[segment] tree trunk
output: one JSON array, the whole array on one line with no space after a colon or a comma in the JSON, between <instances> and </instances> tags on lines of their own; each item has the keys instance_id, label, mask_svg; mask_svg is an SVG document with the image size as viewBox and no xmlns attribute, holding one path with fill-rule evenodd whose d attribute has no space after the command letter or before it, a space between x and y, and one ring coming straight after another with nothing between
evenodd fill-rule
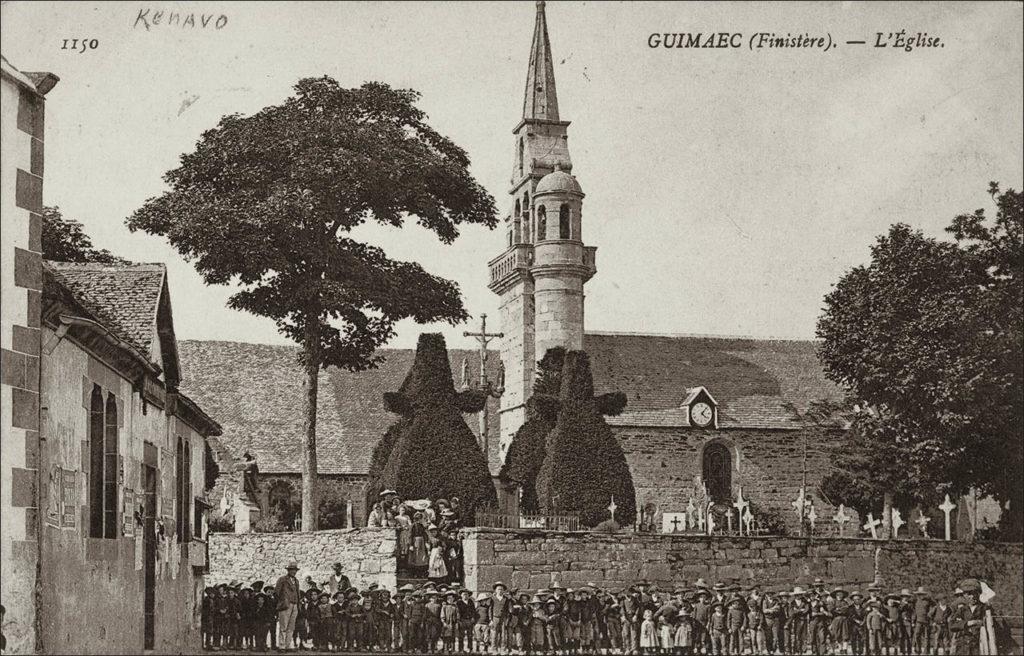
<instances>
[{"instance_id":1,"label":"tree trunk","mask_svg":"<svg viewBox=\"0 0 1024 656\"><path fill-rule=\"evenodd\" d=\"M304 382L305 400L304 435L302 470L302 504L301 515L303 531L315 531L318 526L318 513L317 490L318 474L316 450L316 423L318 388L318 378L320 366L320 327L318 313L310 313L306 320L304 340L304 351L306 376Z\"/></svg>"},{"instance_id":2,"label":"tree trunk","mask_svg":"<svg viewBox=\"0 0 1024 656\"><path fill-rule=\"evenodd\" d=\"M889 541L893 537L892 526L892 513L893 497L892 493L886 492L883 497L882 529L881 538Z\"/></svg>"}]
</instances>

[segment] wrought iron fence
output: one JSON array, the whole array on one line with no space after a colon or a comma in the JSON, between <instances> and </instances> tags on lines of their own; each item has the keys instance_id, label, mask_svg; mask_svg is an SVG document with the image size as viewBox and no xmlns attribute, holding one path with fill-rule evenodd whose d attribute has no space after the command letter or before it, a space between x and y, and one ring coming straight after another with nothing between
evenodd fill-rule
<instances>
[{"instance_id":1,"label":"wrought iron fence","mask_svg":"<svg viewBox=\"0 0 1024 656\"><path fill-rule=\"evenodd\" d=\"M581 531L580 516L577 514L512 514L490 510L476 511L475 522L477 526L498 528L517 529L539 529L563 531Z\"/></svg>"}]
</instances>

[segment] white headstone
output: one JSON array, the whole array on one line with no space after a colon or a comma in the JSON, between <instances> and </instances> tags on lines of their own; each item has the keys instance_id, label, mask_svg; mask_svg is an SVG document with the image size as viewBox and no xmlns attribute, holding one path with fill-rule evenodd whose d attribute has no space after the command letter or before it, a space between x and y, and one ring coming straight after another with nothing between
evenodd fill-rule
<instances>
[{"instance_id":1,"label":"white headstone","mask_svg":"<svg viewBox=\"0 0 1024 656\"><path fill-rule=\"evenodd\" d=\"M924 514L919 507L918 512L918 517L913 521L918 527L922 537L928 537L927 531L927 527L931 519L931 518Z\"/></svg>"},{"instance_id":2,"label":"white headstone","mask_svg":"<svg viewBox=\"0 0 1024 656\"><path fill-rule=\"evenodd\" d=\"M671 513L667 512L662 514L662 533L678 533L686 530L686 514L673 512Z\"/></svg>"},{"instance_id":3,"label":"white headstone","mask_svg":"<svg viewBox=\"0 0 1024 656\"><path fill-rule=\"evenodd\" d=\"M907 523L902 518L901 513L898 508L893 508L891 514L891 524L893 531L893 538L898 538L898 533L900 528Z\"/></svg>"},{"instance_id":4,"label":"white headstone","mask_svg":"<svg viewBox=\"0 0 1024 656\"><path fill-rule=\"evenodd\" d=\"M748 536L752 535L752 530L754 521L754 517L750 511L749 506L745 510L745 511L742 519L745 525L747 537Z\"/></svg>"},{"instance_id":5,"label":"white headstone","mask_svg":"<svg viewBox=\"0 0 1024 656\"><path fill-rule=\"evenodd\" d=\"M844 535L845 524L849 522L851 518L846 514L844 505L841 503L836 513L832 518L832 519L839 527L840 538Z\"/></svg>"},{"instance_id":6,"label":"white headstone","mask_svg":"<svg viewBox=\"0 0 1024 656\"><path fill-rule=\"evenodd\" d=\"M738 489L737 498L733 505L737 510L737 519L741 522L745 511L750 505L743 497L741 485ZM742 527L742 522L738 526L741 536L743 532Z\"/></svg>"},{"instance_id":7,"label":"white headstone","mask_svg":"<svg viewBox=\"0 0 1024 656\"><path fill-rule=\"evenodd\" d=\"M951 526L950 513L957 507L956 504L952 503L948 494L945 495L944 503L939 506L939 509L943 511L945 515L945 540L947 541L951 540Z\"/></svg>"},{"instance_id":8,"label":"white headstone","mask_svg":"<svg viewBox=\"0 0 1024 656\"><path fill-rule=\"evenodd\" d=\"M870 531L872 539L877 539L877 527L881 524L881 520L874 519L872 513L869 513L866 522L863 527L865 531Z\"/></svg>"}]
</instances>

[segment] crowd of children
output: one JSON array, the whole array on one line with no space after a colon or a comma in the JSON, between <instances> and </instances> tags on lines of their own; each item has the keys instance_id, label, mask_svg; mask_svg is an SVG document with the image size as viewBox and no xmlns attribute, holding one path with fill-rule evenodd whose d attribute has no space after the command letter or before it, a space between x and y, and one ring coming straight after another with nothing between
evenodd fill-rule
<instances>
[{"instance_id":1,"label":"crowd of children","mask_svg":"<svg viewBox=\"0 0 1024 656\"><path fill-rule=\"evenodd\" d=\"M991 628L991 611L979 600L980 586L966 585L948 595L933 595L923 588L886 593L873 584L864 592L829 586L817 579L807 591L798 586L787 592L718 583L709 587L701 578L689 586L666 591L641 580L623 591L604 590L590 584L571 590L557 585L530 593L509 589L499 581L490 592L475 593L458 585L404 585L393 594L374 585L360 591L350 586L337 564L334 577L317 587L307 576L293 635L278 636L275 588L258 581L248 586L232 583L206 589L202 616L205 648L237 651L297 648L323 651L437 653L803 654L978 654Z\"/></svg>"}]
</instances>

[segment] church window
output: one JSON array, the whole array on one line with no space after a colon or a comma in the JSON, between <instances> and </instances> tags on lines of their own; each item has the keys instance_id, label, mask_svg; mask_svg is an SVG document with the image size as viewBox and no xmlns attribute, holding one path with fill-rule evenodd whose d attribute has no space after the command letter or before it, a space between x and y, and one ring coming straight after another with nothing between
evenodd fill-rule
<instances>
[{"instance_id":1,"label":"church window","mask_svg":"<svg viewBox=\"0 0 1024 656\"><path fill-rule=\"evenodd\" d=\"M524 142L521 137L518 142L518 151L517 156L518 172L521 177L524 171Z\"/></svg>"},{"instance_id":2,"label":"church window","mask_svg":"<svg viewBox=\"0 0 1024 656\"><path fill-rule=\"evenodd\" d=\"M702 476L709 495L713 501L729 501L732 497L732 459L729 447L719 442L715 442L708 445L703 451Z\"/></svg>"},{"instance_id":3,"label":"church window","mask_svg":"<svg viewBox=\"0 0 1024 656\"><path fill-rule=\"evenodd\" d=\"M571 224L570 209L567 204L561 204L559 211L559 239L571 239Z\"/></svg>"},{"instance_id":4,"label":"church window","mask_svg":"<svg viewBox=\"0 0 1024 656\"><path fill-rule=\"evenodd\" d=\"M521 216L521 205L519 200L518 197L515 201L515 209L514 214L517 219Z\"/></svg>"},{"instance_id":5,"label":"church window","mask_svg":"<svg viewBox=\"0 0 1024 656\"><path fill-rule=\"evenodd\" d=\"M512 230L509 230L508 233L507 237L508 247L512 248L513 244L513 234Z\"/></svg>"},{"instance_id":6,"label":"church window","mask_svg":"<svg viewBox=\"0 0 1024 656\"><path fill-rule=\"evenodd\" d=\"M546 214L545 207L542 205L537 207L537 242L547 239Z\"/></svg>"}]
</instances>

